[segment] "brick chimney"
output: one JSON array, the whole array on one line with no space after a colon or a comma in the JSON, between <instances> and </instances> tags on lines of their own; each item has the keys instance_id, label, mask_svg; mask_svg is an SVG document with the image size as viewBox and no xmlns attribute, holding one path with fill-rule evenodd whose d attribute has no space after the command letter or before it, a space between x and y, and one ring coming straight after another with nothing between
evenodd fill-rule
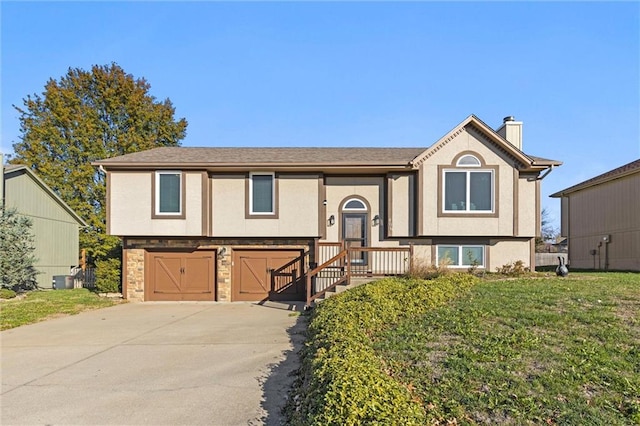
<instances>
[{"instance_id":1,"label":"brick chimney","mask_svg":"<svg viewBox=\"0 0 640 426\"><path fill-rule=\"evenodd\" d=\"M522 151L522 127L523 123L520 121L515 121L515 118L512 116L508 116L503 119L503 125L495 131L517 148Z\"/></svg>"}]
</instances>

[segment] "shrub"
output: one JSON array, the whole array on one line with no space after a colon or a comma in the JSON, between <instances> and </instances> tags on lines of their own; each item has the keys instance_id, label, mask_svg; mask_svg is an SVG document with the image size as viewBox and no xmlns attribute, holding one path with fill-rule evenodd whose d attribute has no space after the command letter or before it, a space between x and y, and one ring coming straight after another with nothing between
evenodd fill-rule
<instances>
[{"instance_id":1,"label":"shrub","mask_svg":"<svg viewBox=\"0 0 640 426\"><path fill-rule=\"evenodd\" d=\"M429 264L422 260L415 260L412 264L409 273L407 274L409 278L416 279L431 280L443 275L447 275L452 272L449 268L451 261L447 258L445 258L440 261L438 267L434 264Z\"/></svg>"},{"instance_id":2,"label":"shrub","mask_svg":"<svg viewBox=\"0 0 640 426\"><path fill-rule=\"evenodd\" d=\"M0 235L3 235L0 239L0 282L3 288L11 289L15 291L34 290L37 286L36 277L38 273L34 266L37 260L34 254L35 248L35 238L32 232L32 223L31 219L18 213L15 208L6 208L0 201Z\"/></svg>"},{"instance_id":3,"label":"shrub","mask_svg":"<svg viewBox=\"0 0 640 426\"><path fill-rule=\"evenodd\" d=\"M431 281L389 278L361 286L326 300L314 311L308 329L308 341L303 353L299 381L299 387L290 405L290 423L296 425L335 425L390 424L415 425L424 424L425 417L424 409L411 390L388 374L384 361L376 353L373 346L377 335L402 320L422 314L468 290L477 279L469 274L450 274Z\"/></svg>"},{"instance_id":4,"label":"shrub","mask_svg":"<svg viewBox=\"0 0 640 426\"><path fill-rule=\"evenodd\" d=\"M520 276L530 271L530 268L524 266L524 263L521 259L513 263L508 263L500 267L495 268L499 274L511 276Z\"/></svg>"},{"instance_id":5,"label":"shrub","mask_svg":"<svg viewBox=\"0 0 640 426\"><path fill-rule=\"evenodd\" d=\"M16 297L17 293L14 291L10 289L4 288L0 288L0 299L10 299Z\"/></svg>"},{"instance_id":6,"label":"shrub","mask_svg":"<svg viewBox=\"0 0 640 426\"><path fill-rule=\"evenodd\" d=\"M111 258L109 259L96 261L96 288L98 292L112 293L116 292L120 292L121 276L121 261L117 258Z\"/></svg>"}]
</instances>

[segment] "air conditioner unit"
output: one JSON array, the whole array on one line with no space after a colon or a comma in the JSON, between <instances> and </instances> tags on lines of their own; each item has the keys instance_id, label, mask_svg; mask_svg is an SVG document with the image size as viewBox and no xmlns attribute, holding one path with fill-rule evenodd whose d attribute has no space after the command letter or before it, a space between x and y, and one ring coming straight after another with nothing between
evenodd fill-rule
<instances>
[{"instance_id":1,"label":"air conditioner unit","mask_svg":"<svg viewBox=\"0 0 640 426\"><path fill-rule=\"evenodd\" d=\"M54 275L52 281L52 285L53 289L57 290L64 289L74 289L74 277L71 275Z\"/></svg>"}]
</instances>

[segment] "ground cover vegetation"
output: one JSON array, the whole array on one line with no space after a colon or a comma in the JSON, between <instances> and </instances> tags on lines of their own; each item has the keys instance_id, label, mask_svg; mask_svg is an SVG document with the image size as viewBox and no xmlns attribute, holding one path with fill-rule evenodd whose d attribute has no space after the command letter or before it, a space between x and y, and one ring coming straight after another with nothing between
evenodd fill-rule
<instances>
[{"instance_id":1,"label":"ground cover vegetation","mask_svg":"<svg viewBox=\"0 0 640 426\"><path fill-rule=\"evenodd\" d=\"M441 303L428 303L428 309L415 308L424 304L420 294L408 297L418 280L391 279L379 281L345 293L322 303L310 317L309 340L304 351L300 379L289 408L293 424L551 424L618 425L640 424L640 274L634 273L571 273L566 279L550 274L525 274L519 278L490 273L473 285L457 285ZM426 292L439 287L439 279L422 283ZM400 409L394 409L391 403L400 403Z\"/></svg>"},{"instance_id":2,"label":"ground cover vegetation","mask_svg":"<svg viewBox=\"0 0 640 426\"><path fill-rule=\"evenodd\" d=\"M19 298L14 298L0 301L0 330L4 330L63 316L76 314L83 311L111 306L119 302L101 297L86 289L71 289L62 291L31 291Z\"/></svg>"},{"instance_id":3,"label":"ground cover vegetation","mask_svg":"<svg viewBox=\"0 0 640 426\"><path fill-rule=\"evenodd\" d=\"M464 292L472 286L476 278L468 274L450 274L431 281L412 279L385 279L369 285L364 285L326 300L314 310L309 324L307 345L303 351L302 365L297 389L288 408L291 424L298 425L423 424L424 410L409 388L389 374L388 365L376 352L374 345L378 335L390 325L400 320L420 316Z\"/></svg>"}]
</instances>

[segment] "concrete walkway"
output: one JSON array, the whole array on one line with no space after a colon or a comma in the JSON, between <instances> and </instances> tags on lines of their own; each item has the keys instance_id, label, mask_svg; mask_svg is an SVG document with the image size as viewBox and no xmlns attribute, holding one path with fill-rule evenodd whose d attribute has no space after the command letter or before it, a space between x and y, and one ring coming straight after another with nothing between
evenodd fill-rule
<instances>
[{"instance_id":1,"label":"concrete walkway","mask_svg":"<svg viewBox=\"0 0 640 426\"><path fill-rule=\"evenodd\" d=\"M264 305L245 303L220 304L214 303L157 303L126 304L0 332L2 386L0 404L2 425L235 425L282 424L280 411L286 400L286 394L293 380L290 372L297 368L297 351L303 341L304 319L291 311L301 311L302 305L269 302Z\"/></svg>"}]
</instances>

